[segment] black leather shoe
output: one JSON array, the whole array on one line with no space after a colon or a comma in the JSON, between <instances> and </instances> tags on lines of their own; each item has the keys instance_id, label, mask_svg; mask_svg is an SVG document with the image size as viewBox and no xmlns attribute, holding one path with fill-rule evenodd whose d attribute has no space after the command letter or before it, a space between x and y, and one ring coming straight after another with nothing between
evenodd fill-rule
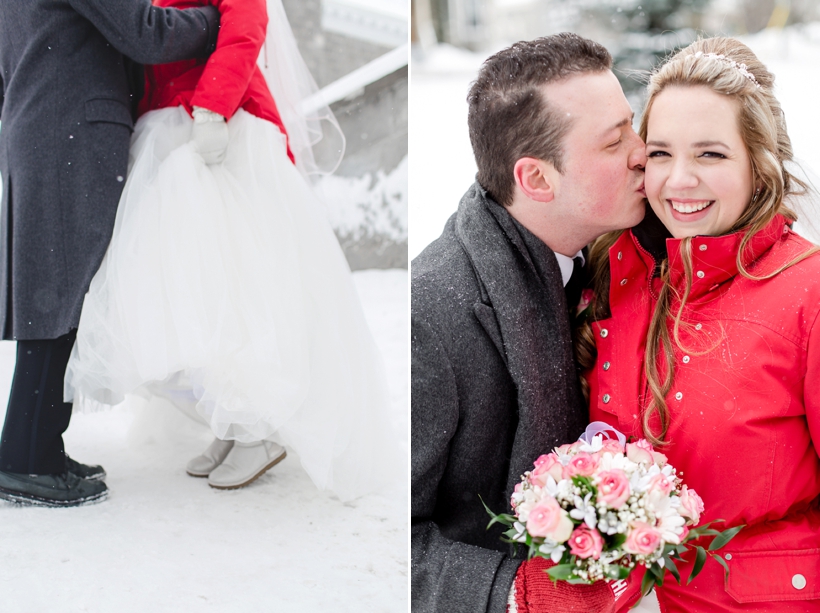
<instances>
[{"instance_id":1,"label":"black leather shoe","mask_svg":"<svg viewBox=\"0 0 820 613\"><path fill-rule=\"evenodd\" d=\"M85 480L70 472L63 475L27 475L0 471L0 499L19 504L52 507L72 507L100 501L106 498L108 494L108 490L104 482Z\"/></svg>"},{"instance_id":2,"label":"black leather shoe","mask_svg":"<svg viewBox=\"0 0 820 613\"><path fill-rule=\"evenodd\" d=\"M106 473L102 466L96 465L86 465L76 461L66 455L66 470L71 473L83 479L92 481L103 480L106 478Z\"/></svg>"}]
</instances>

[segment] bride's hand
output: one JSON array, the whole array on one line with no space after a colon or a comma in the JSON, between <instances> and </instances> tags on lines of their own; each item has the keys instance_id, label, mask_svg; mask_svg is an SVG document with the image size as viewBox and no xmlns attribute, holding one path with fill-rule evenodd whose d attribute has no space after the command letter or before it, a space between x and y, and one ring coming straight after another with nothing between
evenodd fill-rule
<instances>
[{"instance_id":1,"label":"bride's hand","mask_svg":"<svg viewBox=\"0 0 820 613\"><path fill-rule=\"evenodd\" d=\"M513 597L516 604L507 608L509 613L566 613L582 611L586 613L614 613L616 609L616 600L611 585L603 581L588 585L575 585L562 581L554 582L546 571L555 564L540 557L536 557L521 564L515 578Z\"/></svg>"},{"instance_id":2,"label":"bride's hand","mask_svg":"<svg viewBox=\"0 0 820 613\"><path fill-rule=\"evenodd\" d=\"M224 117L207 109L199 107L194 107L193 115L194 119L191 141L195 149L203 158L208 165L221 163L224 159L229 137L227 124Z\"/></svg>"}]
</instances>

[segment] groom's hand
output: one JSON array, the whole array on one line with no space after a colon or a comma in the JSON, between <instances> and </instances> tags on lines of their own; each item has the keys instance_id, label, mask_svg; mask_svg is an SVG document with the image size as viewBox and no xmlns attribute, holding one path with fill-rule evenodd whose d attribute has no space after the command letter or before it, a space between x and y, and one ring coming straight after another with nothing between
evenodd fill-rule
<instances>
[{"instance_id":1,"label":"groom's hand","mask_svg":"<svg viewBox=\"0 0 820 613\"><path fill-rule=\"evenodd\" d=\"M224 159L229 139L228 128L224 117L207 109L199 107L194 107L193 115L194 121L191 139L195 149L203 158L207 165L221 163Z\"/></svg>"},{"instance_id":2,"label":"groom's hand","mask_svg":"<svg viewBox=\"0 0 820 613\"><path fill-rule=\"evenodd\" d=\"M511 613L614 613L616 599L612 587L607 583L602 581L589 585L575 585L562 581L554 582L546 571L554 565L551 561L538 557L521 563L515 578L507 611Z\"/></svg>"}]
</instances>

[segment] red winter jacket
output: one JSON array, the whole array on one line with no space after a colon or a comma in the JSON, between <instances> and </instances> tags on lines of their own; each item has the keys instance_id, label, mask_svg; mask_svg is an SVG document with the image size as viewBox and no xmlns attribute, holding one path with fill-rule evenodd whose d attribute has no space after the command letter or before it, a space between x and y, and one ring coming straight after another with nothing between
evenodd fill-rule
<instances>
[{"instance_id":1,"label":"red winter jacket","mask_svg":"<svg viewBox=\"0 0 820 613\"><path fill-rule=\"evenodd\" d=\"M256 63L266 37L267 13L265 0L153 0L155 5L163 7L188 8L207 5L215 6L221 13L220 28L216 50L208 59L191 60L146 67L146 93L140 104L140 114L157 109L181 105L191 114L193 106L203 107L230 119L239 108L274 124L286 135L284 124L262 73ZM289 157L293 160L293 154L288 150Z\"/></svg>"},{"instance_id":2,"label":"red winter jacket","mask_svg":"<svg viewBox=\"0 0 820 613\"><path fill-rule=\"evenodd\" d=\"M718 562L709 559L700 575L688 586L678 586L671 577L657 590L662 613L715 613L735 611L797 612L820 611L820 322L820 255L815 255L765 281L753 281L738 274L735 258L741 234L692 239L694 282L680 328L685 350L674 349L675 379L667 400L672 419L663 452L705 502L703 522L721 518L729 525L748 525L722 551L730 568L728 582ZM587 377L591 386L591 420L605 421L629 436L641 436L639 406L649 395L643 370L645 340L651 312L656 303L658 279L650 280L655 262L631 232L625 232L611 249L611 318L593 323L598 352L597 363ZM794 234L780 215L751 241L747 259L754 275L769 272L807 250L811 244ZM667 239L671 277L678 290L685 287L679 240ZM692 563L680 573L687 577Z\"/></svg>"}]
</instances>

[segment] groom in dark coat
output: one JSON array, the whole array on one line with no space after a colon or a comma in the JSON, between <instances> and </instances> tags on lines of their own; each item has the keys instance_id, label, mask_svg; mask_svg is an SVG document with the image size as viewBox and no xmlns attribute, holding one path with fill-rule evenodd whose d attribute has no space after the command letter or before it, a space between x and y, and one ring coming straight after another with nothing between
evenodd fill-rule
<instances>
[{"instance_id":1,"label":"groom in dark coat","mask_svg":"<svg viewBox=\"0 0 820 613\"><path fill-rule=\"evenodd\" d=\"M215 48L220 14L212 7L181 10L152 7L150 0L3 0L0 4L0 170L2 177L2 217L0 221L0 322L3 340L17 340L17 362L0 447L0 499L54 506L71 506L106 496L102 468L82 465L65 456L62 435L69 423L72 405L62 402L63 378L79 321L84 296L105 252L112 234L117 207L127 171L130 139L144 82L141 64L157 64L207 56Z\"/></svg>"},{"instance_id":2,"label":"groom in dark coat","mask_svg":"<svg viewBox=\"0 0 820 613\"><path fill-rule=\"evenodd\" d=\"M495 512L508 512L513 488L539 455L577 439L586 426L587 414L579 387L571 337L569 311L577 306L583 279L583 248L602 233L631 226L642 220L644 145L632 129L632 112L612 71L610 54L598 44L568 33L516 44L486 60L468 96L470 136L478 168L477 182L469 189L439 237L412 262L412 448L412 606L414 613L485 613L524 612L612 611L618 593L604 583L588 586L554 585L544 573L545 561L521 562L500 539L500 528L486 529L489 520L480 498Z\"/></svg>"}]
</instances>

